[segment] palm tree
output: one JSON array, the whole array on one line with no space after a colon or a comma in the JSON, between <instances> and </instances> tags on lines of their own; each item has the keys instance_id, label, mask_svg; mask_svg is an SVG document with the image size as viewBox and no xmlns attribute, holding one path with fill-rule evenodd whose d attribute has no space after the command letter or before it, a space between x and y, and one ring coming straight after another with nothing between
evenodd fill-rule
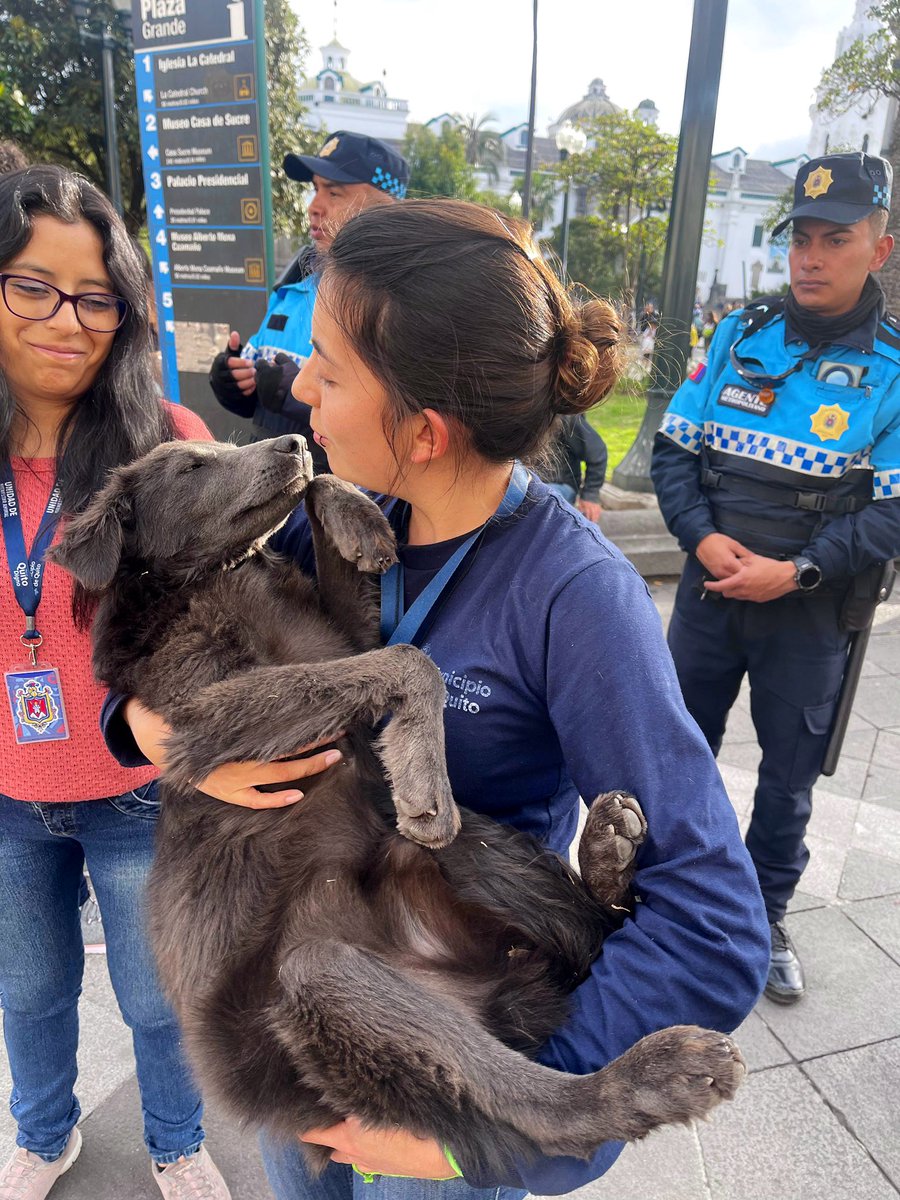
<instances>
[{"instance_id":1,"label":"palm tree","mask_svg":"<svg viewBox=\"0 0 900 1200\"><path fill-rule=\"evenodd\" d=\"M463 137L465 146L466 161L473 166L484 171L492 181L496 182L499 177L499 168L504 158L504 147L498 132L485 126L497 119L493 113L487 113L479 118L476 114L462 115L454 113L454 118Z\"/></svg>"},{"instance_id":2,"label":"palm tree","mask_svg":"<svg viewBox=\"0 0 900 1200\"><path fill-rule=\"evenodd\" d=\"M561 185L557 175L549 171L538 171L533 174L529 219L536 230L541 230L552 217ZM512 191L523 199L524 179L520 178L516 182Z\"/></svg>"}]
</instances>

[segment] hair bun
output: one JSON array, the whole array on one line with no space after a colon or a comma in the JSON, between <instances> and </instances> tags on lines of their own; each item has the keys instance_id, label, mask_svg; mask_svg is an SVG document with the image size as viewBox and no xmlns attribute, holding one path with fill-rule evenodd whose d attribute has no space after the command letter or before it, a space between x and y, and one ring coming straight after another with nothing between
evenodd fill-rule
<instances>
[{"instance_id":1,"label":"hair bun","mask_svg":"<svg viewBox=\"0 0 900 1200\"><path fill-rule=\"evenodd\" d=\"M554 341L556 375L554 411L560 416L586 412L609 394L622 372L624 361L622 332L623 324L614 308L606 301L594 299L572 307L571 316L564 319Z\"/></svg>"}]
</instances>

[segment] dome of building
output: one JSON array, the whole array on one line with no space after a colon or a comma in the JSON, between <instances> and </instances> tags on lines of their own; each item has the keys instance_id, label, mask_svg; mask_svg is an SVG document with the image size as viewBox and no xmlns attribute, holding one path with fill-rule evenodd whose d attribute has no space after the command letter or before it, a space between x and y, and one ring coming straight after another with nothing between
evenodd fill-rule
<instances>
[{"instance_id":1,"label":"dome of building","mask_svg":"<svg viewBox=\"0 0 900 1200\"><path fill-rule=\"evenodd\" d=\"M580 100L566 108L556 121L550 126L551 136L560 125L567 121L578 123L590 120L597 117L621 111L619 107L611 102L607 94L606 88L602 79L596 78L590 84L587 92Z\"/></svg>"},{"instance_id":2,"label":"dome of building","mask_svg":"<svg viewBox=\"0 0 900 1200\"><path fill-rule=\"evenodd\" d=\"M657 123L659 115L659 111L652 99L643 99L637 107L636 112L637 117L647 124L655 126Z\"/></svg>"}]
</instances>

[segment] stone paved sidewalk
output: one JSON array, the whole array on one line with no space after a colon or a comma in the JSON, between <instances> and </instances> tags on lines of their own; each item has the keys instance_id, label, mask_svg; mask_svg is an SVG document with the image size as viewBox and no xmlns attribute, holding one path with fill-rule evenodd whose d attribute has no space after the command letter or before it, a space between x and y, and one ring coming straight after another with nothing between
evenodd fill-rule
<instances>
[{"instance_id":1,"label":"stone paved sidewalk","mask_svg":"<svg viewBox=\"0 0 900 1200\"><path fill-rule=\"evenodd\" d=\"M895 1200L900 1191L900 772L900 594L880 611L838 774L817 788L809 839L812 859L787 919L807 971L810 994L797 1006L784 1009L763 999L737 1034L752 1072L736 1098L696 1129L668 1129L627 1150L606 1177L575 1194L585 1200ZM140 1118L129 1036L116 1009L102 956L89 958L83 999L80 1095L83 1111L84 1150L77 1166L54 1187L51 1200L152 1200L159 1197L140 1138ZM252 1138L213 1112L208 1114L209 1146L231 1186L234 1200L271 1200ZM745 819L752 797L758 756L745 692L732 716L720 760L723 777L740 818ZM667 581L650 584L664 620L671 609L675 585ZM0 1159L12 1150L15 1126L5 1109L0 1115ZM0 1095L9 1093L5 1064L0 1067Z\"/></svg>"}]
</instances>

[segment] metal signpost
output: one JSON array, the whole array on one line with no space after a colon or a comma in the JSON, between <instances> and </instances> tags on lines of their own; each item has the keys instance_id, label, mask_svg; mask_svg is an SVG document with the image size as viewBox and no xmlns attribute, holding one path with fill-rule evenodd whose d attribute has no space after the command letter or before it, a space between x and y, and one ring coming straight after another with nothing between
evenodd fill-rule
<instances>
[{"instance_id":1,"label":"metal signpost","mask_svg":"<svg viewBox=\"0 0 900 1200\"><path fill-rule=\"evenodd\" d=\"M263 0L132 0L137 98L165 395L198 411L221 437L234 426L234 420L218 406L206 380L211 362L235 328L245 339L257 330L265 311L273 267Z\"/></svg>"}]
</instances>

